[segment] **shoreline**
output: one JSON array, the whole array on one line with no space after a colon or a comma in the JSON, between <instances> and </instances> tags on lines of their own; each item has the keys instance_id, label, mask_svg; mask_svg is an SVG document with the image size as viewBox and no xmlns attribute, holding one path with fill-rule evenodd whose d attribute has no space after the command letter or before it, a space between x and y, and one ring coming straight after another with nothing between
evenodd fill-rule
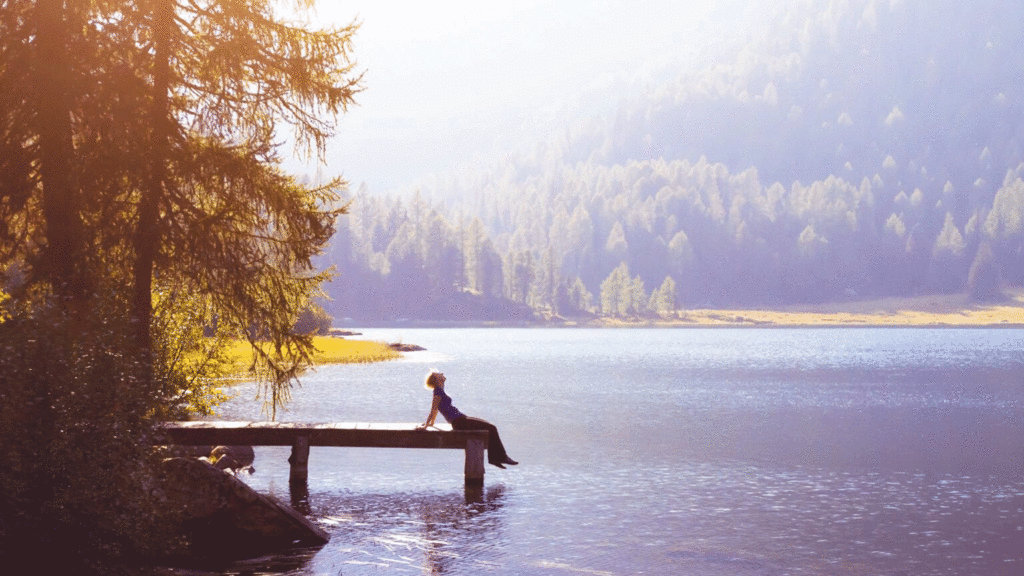
<instances>
[{"instance_id":1,"label":"shoreline","mask_svg":"<svg viewBox=\"0 0 1024 576\"><path fill-rule=\"evenodd\" d=\"M877 329L1024 329L1024 323L1015 323L1003 322L991 324L976 324L968 323L952 324L940 322L930 323L925 322L909 324L889 323L870 323L866 322L846 323L813 322L809 323L774 323L770 322L760 323L724 322L714 323L659 322L626 321L621 323L604 325L597 323L573 325L569 324L558 326L575 328L630 329L652 328L661 329L698 329L705 330L730 329ZM539 328L546 327L540 324Z\"/></svg>"},{"instance_id":2,"label":"shoreline","mask_svg":"<svg viewBox=\"0 0 1024 576\"><path fill-rule=\"evenodd\" d=\"M554 317L529 321L502 321L414 320L350 322L346 325L370 328L512 328L516 327L531 328L563 327L570 328L939 328L989 328L1024 329L1024 289L1004 290L1004 298L998 302L986 303L972 302L967 294L898 297L824 304L791 305L765 309L736 308L678 310L672 318L642 317L638 318Z\"/></svg>"},{"instance_id":3,"label":"shoreline","mask_svg":"<svg viewBox=\"0 0 1024 576\"><path fill-rule=\"evenodd\" d=\"M966 294L899 298L893 297L873 300L798 306L787 306L771 309L699 309L678 311L675 319L640 319L633 321L619 321L612 319L597 319L593 325L632 326L705 328L726 327L775 328L1024 328L1024 291L1009 292L1000 302L986 303L972 302Z\"/></svg>"},{"instance_id":4,"label":"shoreline","mask_svg":"<svg viewBox=\"0 0 1024 576\"><path fill-rule=\"evenodd\" d=\"M682 311L680 319L668 321L672 326L703 327L725 326L736 327L757 327L906 328L1024 328L1024 290L1005 294L1000 302L980 303L971 301L966 294L910 297L901 298L893 297L865 301L782 307L775 309L692 310Z\"/></svg>"}]
</instances>

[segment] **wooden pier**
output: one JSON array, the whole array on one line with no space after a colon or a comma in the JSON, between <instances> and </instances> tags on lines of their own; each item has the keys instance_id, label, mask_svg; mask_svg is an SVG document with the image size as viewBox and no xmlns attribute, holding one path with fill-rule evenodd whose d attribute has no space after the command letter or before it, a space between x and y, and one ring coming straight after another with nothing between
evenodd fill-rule
<instances>
[{"instance_id":1,"label":"wooden pier","mask_svg":"<svg viewBox=\"0 0 1024 576\"><path fill-rule=\"evenodd\" d=\"M169 444L201 446L236 445L265 446L291 446L290 477L293 482L306 482L308 475L309 448L313 446L336 447L402 448L461 449L465 451L464 483L468 486L482 486L484 477L484 454L489 432L480 430L455 431L447 424L438 425L436 429L418 430L415 424L363 423L316 423L195 421L191 422L167 422L162 425L163 437L157 442Z\"/></svg>"}]
</instances>

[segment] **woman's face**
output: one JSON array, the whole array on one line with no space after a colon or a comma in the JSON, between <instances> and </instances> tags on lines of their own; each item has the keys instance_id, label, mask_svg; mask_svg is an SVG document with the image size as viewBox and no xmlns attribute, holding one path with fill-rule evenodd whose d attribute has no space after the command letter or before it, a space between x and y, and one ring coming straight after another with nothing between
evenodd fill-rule
<instances>
[{"instance_id":1,"label":"woman's face","mask_svg":"<svg viewBox=\"0 0 1024 576\"><path fill-rule=\"evenodd\" d=\"M443 387L446 380L446 378L443 373L437 373L436 375L436 379L437 387Z\"/></svg>"}]
</instances>

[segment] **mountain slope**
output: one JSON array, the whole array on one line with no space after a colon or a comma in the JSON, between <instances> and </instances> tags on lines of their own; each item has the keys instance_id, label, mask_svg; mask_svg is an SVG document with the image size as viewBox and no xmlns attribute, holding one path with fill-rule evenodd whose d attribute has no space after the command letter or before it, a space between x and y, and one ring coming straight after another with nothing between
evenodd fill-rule
<instances>
[{"instance_id":1,"label":"mountain slope","mask_svg":"<svg viewBox=\"0 0 1024 576\"><path fill-rule=\"evenodd\" d=\"M985 297L996 279L1016 284L1024 282L1024 49L1024 6L998 0L974 6L945 0L834 0L793 5L767 25L765 36L737 50L731 60L688 73L634 101L622 103L614 114L581 124L557 141L540 144L530 155L511 156L499 164L434 182L410 206L393 199L356 198L367 205L334 246L359 277L389 284L392 300L432 291L508 300L542 311L569 314L589 311L609 315L667 313L682 305L817 302L863 297L961 291L969 286ZM425 270L430 282L403 279L404 290L393 283L411 269ZM415 317L415 303L401 308Z\"/></svg>"}]
</instances>

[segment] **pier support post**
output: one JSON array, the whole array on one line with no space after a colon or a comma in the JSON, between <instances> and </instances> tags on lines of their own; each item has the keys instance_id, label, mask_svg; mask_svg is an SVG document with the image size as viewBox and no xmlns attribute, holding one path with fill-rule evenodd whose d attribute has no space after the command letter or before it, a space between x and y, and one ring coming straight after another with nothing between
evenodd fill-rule
<instances>
[{"instance_id":1,"label":"pier support post","mask_svg":"<svg viewBox=\"0 0 1024 576\"><path fill-rule=\"evenodd\" d=\"M293 442L291 455L288 460L290 464L290 482L300 482L305 483L308 478L309 438L310 437L300 435L295 437Z\"/></svg>"},{"instance_id":2,"label":"pier support post","mask_svg":"<svg viewBox=\"0 0 1024 576\"><path fill-rule=\"evenodd\" d=\"M467 441L465 452L465 484L468 486L482 486L484 481L484 457L485 441L478 439L471 439Z\"/></svg>"}]
</instances>

